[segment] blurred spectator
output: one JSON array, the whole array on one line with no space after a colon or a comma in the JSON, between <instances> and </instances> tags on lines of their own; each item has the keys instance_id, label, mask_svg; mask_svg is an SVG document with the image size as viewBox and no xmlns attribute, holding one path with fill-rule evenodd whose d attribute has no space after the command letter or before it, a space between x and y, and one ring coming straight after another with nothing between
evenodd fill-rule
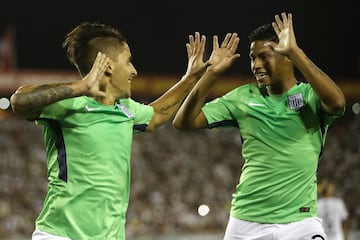
<instances>
[{"instance_id":1,"label":"blurred spectator","mask_svg":"<svg viewBox=\"0 0 360 240\"><path fill-rule=\"evenodd\" d=\"M0 34L0 71L4 71L15 70L17 67L16 46L15 48L15 28L12 26L7 26L2 33L1 31Z\"/></svg>"},{"instance_id":2,"label":"blurred spectator","mask_svg":"<svg viewBox=\"0 0 360 240\"><path fill-rule=\"evenodd\" d=\"M343 199L339 196L336 195L336 190L335 185L325 178L320 182L318 184L318 192L319 196L318 201L318 215L323 221L323 226L329 240L347 240L348 232L349 228L348 221L348 211Z\"/></svg>"}]
</instances>

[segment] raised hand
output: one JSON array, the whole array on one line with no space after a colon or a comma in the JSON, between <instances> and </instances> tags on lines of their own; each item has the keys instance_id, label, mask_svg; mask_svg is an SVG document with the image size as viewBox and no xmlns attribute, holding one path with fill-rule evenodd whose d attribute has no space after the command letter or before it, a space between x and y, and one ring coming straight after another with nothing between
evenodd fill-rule
<instances>
[{"instance_id":1,"label":"raised hand","mask_svg":"<svg viewBox=\"0 0 360 240\"><path fill-rule=\"evenodd\" d=\"M205 71L210 62L204 62L203 60L204 56L204 52L206 41L206 36L202 34L201 38L199 32L195 32L195 36L193 35L189 35L189 43L186 43L186 47L188 56L188 65L186 73L186 75L193 75L197 77L195 78L200 78Z\"/></svg>"},{"instance_id":2,"label":"raised hand","mask_svg":"<svg viewBox=\"0 0 360 240\"><path fill-rule=\"evenodd\" d=\"M275 15L275 22L271 23L279 39L279 43L271 43L273 49L281 54L286 55L292 50L297 47L297 45L295 35L293 29L292 13L287 14L283 12L282 14L281 12L281 19L279 15Z\"/></svg>"},{"instance_id":3,"label":"raised hand","mask_svg":"<svg viewBox=\"0 0 360 240\"><path fill-rule=\"evenodd\" d=\"M83 83L86 83L87 90L87 94L85 95L96 97L101 96L105 96L105 92L102 91L100 85L100 81L104 75L104 74L109 66L110 59L104 54L100 52L98 52L97 56L90 71L82 80Z\"/></svg>"},{"instance_id":4,"label":"raised hand","mask_svg":"<svg viewBox=\"0 0 360 240\"><path fill-rule=\"evenodd\" d=\"M219 48L218 37L216 34L213 38L213 50L209 59L210 65L208 68L208 71L211 71L216 74L221 74L231 66L235 59L239 58L240 54L236 53L237 48L239 43L239 38L237 33L227 33L220 47Z\"/></svg>"}]
</instances>

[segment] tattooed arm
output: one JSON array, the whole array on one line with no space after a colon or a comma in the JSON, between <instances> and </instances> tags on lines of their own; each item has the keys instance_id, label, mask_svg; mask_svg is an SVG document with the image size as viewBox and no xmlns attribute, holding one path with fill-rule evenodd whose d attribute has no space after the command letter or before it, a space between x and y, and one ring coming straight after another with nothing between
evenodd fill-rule
<instances>
[{"instance_id":1,"label":"tattooed arm","mask_svg":"<svg viewBox=\"0 0 360 240\"><path fill-rule=\"evenodd\" d=\"M19 87L13 95L12 95L10 100L12 109L16 114L26 119L33 120L39 116L43 108L57 101L69 98L83 95L94 96L104 96L104 92L99 89L99 83L107 68L109 63L109 59L106 55L99 53L90 72L80 81L65 83L44 84L23 86Z\"/></svg>"},{"instance_id":2,"label":"tattooed arm","mask_svg":"<svg viewBox=\"0 0 360 240\"><path fill-rule=\"evenodd\" d=\"M189 35L189 41L186 45L187 54L188 58L188 63L187 67L186 72L180 80L173 86L161 96L151 103L149 105L153 107L154 111L154 114L150 123L147 127L145 131L153 131L174 116L175 113L186 96L191 90L200 77L201 77L210 63L208 61L204 62L203 59L206 41L206 35L201 35L198 31L193 35Z\"/></svg>"},{"instance_id":3,"label":"tattooed arm","mask_svg":"<svg viewBox=\"0 0 360 240\"><path fill-rule=\"evenodd\" d=\"M153 102L149 104L154 110L154 114L150 123L145 130L151 132L166 122L175 114L186 95L188 94L198 79L197 77L185 76L165 93L160 97Z\"/></svg>"},{"instance_id":4,"label":"tattooed arm","mask_svg":"<svg viewBox=\"0 0 360 240\"><path fill-rule=\"evenodd\" d=\"M77 90L76 83L64 83L62 84L52 84L34 85L22 86L12 95L10 100L11 102L12 110L18 115L26 119L33 120L37 118L40 114L43 108L50 104L60 100L80 95L81 91ZM80 94L76 94L77 91Z\"/></svg>"}]
</instances>

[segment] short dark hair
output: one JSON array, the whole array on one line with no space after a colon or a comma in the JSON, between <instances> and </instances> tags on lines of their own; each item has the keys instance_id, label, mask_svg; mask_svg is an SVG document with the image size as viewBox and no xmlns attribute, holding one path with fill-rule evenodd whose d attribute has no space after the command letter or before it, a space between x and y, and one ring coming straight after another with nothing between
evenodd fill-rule
<instances>
[{"instance_id":1,"label":"short dark hair","mask_svg":"<svg viewBox=\"0 0 360 240\"><path fill-rule=\"evenodd\" d=\"M99 51L103 52L111 58L121 51L123 46L126 41L125 37L116 29L110 26L96 22L92 23L88 22L83 22L72 29L65 37L65 39L62 45L64 49L65 47L67 57L71 63L75 65L79 71L82 76L86 75L91 69L93 63Z\"/></svg>"},{"instance_id":2,"label":"short dark hair","mask_svg":"<svg viewBox=\"0 0 360 240\"><path fill-rule=\"evenodd\" d=\"M273 41L277 43L279 42L278 36L273 28L271 23L267 23L267 24L262 25L254 29L248 36L250 43L256 41Z\"/></svg>"}]
</instances>

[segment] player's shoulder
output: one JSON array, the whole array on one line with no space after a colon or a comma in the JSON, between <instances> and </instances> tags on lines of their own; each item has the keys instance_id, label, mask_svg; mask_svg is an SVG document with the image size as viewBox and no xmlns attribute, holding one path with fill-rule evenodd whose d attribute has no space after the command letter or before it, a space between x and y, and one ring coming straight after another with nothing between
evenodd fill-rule
<instances>
[{"instance_id":1,"label":"player's shoulder","mask_svg":"<svg viewBox=\"0 0 360 240\"><path fill-rule=\"evenodd\" d=\"M303 91L307 91L312 90L312 86L307 82L297 82L296 87L295 85L295 89Z\"/></svg>"},{"instance_id":2,"label":"player's shoulder","mask_svg":"<svg viewBox=\"0 0 360 240\"><path fill-rule=\"evenodd\" d=\"M250 83L246 84L239 86L231 91L230 93L234 94L238 94L243 93L241 94L250 93L259 93L260 89L258 85L254 83Z\"/></svg>"}]
</instances>

